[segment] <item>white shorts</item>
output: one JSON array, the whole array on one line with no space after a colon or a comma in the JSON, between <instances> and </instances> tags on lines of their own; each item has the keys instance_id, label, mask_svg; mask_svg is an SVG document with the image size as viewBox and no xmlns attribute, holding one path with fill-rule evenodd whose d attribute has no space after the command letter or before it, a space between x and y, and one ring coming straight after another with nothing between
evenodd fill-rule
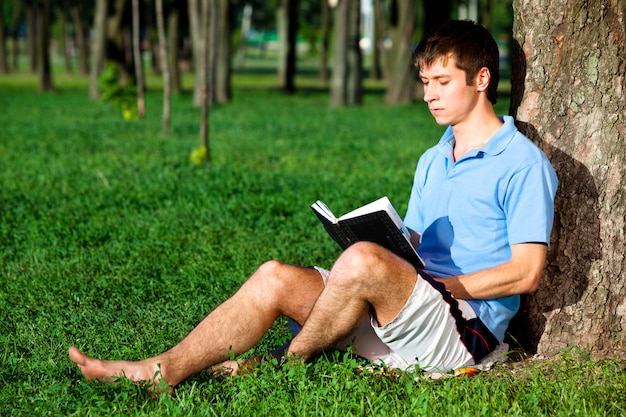
<instances>
[{"instance_id":1,"label":"white shorts","mask_svg":"<svg viewBox=\"0 0 626 417\"><path fill-rule=\"evenodd\" d=\"M421 272L412 294L405 305L394 319L384 326L379 326L374 318L367 318L357 330L337 343L336 348L344 349L350 345L354 353L376 363L384 363L385 366L406 370L414 369L429 372L444 372L475 364L496 348L499 342L477 317L470 305L464 300L455 300L443 285ZM315 267L320 273L326 284L330 271Z\"/></svg>"}]
</instances>

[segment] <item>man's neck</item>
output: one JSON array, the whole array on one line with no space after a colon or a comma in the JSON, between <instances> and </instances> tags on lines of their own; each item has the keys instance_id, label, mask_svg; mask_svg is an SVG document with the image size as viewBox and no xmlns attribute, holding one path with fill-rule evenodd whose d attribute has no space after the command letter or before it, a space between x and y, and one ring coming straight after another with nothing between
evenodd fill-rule
<instances>
[{"instance_id":1,"label":"man's neck","mask_svg":"<svg viewBox=\"0 0 626 417\"><path fill-rule=\"evenodd\" d=\"M455 144L453 152L454 160L458 160L469 151L473 149L478 149L484 146L490 140L503 124L499 117L496 115L491 106L489 106L489 109L478 116L453 126L452 127L455 140Z\"/></svg>"}]
</instances>

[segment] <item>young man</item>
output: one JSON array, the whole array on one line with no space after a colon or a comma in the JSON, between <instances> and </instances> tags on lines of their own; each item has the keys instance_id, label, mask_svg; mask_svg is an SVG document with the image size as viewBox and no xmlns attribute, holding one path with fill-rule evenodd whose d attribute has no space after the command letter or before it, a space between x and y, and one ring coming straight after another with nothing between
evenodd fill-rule
<instances>
[{"instance_id":1,"label":"young man","mask_svg":"<svg viewBox=\"0 0 626 417\"><path fill-rule=\"evenodd\" d=\"M536 290L542 273L553 220L553 201L557 184L556 175L543 153L516 129L511 118L497 116L492 107L496 99L499 53L494 40L484 28L467 21L450 21L426 37L416 48L415 57L429 108L437 123L449 126L438 145L427 151L418 162L405 223L412 230L413 240L427 266L419 271L402 259L374 243L362 242L349 247L337 260L330 271L298 267L272 260L262 265L236 293L207 316L187 337L167 352L138 362L100 360L86 356L73 346L68 353L87 379L105 379L122 375L134 381L152 380L157 373L171 387L202 369L225 365L236 371L237 362L224 362L232 351L237 355L251 349L280 315L286 315L301 326L285 353L306 360L327 348L351 344L358 355L404 370L413 367L429 371L445 371L475 364L502 343L507 325L519 306L519 294Z\"/></svg>"}]
</instances>

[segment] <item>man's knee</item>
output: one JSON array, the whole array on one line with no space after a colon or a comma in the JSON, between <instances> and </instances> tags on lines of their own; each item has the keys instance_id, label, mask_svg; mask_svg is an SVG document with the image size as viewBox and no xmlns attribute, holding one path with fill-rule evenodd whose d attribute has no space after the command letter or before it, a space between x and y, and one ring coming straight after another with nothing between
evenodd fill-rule
<instances>
[{"instance_id":1,"label":"man's knee","mask_svg":"<svg viewBox=\"0 0 626 417\"><path fill-rule=\"evenodd\" d=\"M384 248L376 244L368 242L357 242L345 250L339 258L333 267L330 278L334 279L335 283L339 283L338 279L342 281L347 281L365 279L381 273L386 269L387 255Z\"/></svg>"}]
</instances>

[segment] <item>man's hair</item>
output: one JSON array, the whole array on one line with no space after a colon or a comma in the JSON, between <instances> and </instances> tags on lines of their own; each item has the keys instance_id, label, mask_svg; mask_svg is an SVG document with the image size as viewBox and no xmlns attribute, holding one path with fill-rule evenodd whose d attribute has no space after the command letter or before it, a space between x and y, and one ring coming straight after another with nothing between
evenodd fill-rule
<instances>
[{"instance_id":1,"label":"man's hair","mask_svg":"<svg viewBox=\"0 0 626 417\"><path fill-rule=\"evenodd\" d=\"M467 85L471 85L481 68L485 67L490 71L491 79L487 91L487 97L493 105L497 100L497 90L499 79L499 53L497 44L486 28L468 20L452 20L445 23L426 34L414 50L413 59L417 67L428 67L440 59L446 64L450 57L454 59L456 66L465 72Z\"/></svg>"}]
</instances>

